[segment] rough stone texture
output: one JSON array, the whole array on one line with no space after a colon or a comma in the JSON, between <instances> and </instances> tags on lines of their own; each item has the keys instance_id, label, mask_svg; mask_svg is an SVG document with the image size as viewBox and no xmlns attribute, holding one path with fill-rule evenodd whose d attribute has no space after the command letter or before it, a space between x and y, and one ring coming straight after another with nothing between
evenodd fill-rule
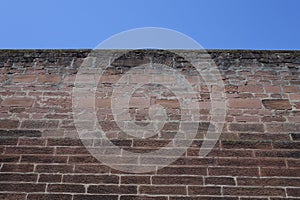
<instances>
[{"instance_id":1,"label":"rough stone texture","mask_svg":"<svg viewBox=\"0 0 300 200\"><path fill-rule=\"evenodd\" d=\"M257 51L213 50L207 51L216 64L224 80L227 110L226 121L220 138L210 153L204 158L199 157L199 150L209 126L209 116L211 105L210 87L204 84L192 86L199 89L198 98L200 105L200 122L197 134L184 154L167 167L155 170L163 160L170 159L178 149L172 147L169 157L158 156L154 159L129 160L128 166L147 163L146 167L154 171L138 174L122 172L110 167L94 158L82 144L91 146L97 144L108 145L96 140L80 140L76 131L72 111L72 92L76 75L80 66L91 50L0 50L0 199L66 199L70 200L85 199L162 199L166 200L193 199L226 199L240 200L261 199L268 200L291 199L300 199L300 71L300 51ZM125 150L144 153L155 150L168 144L177 133L182 115L187 119L186 126L193 125L189 123L190 113L180 112L180 104L171 92L161 87L148 86L133 93L130 102L130 115L137 124L145 125L149 117L147 107L155 102L166 108L167 114L170 120L164 127L160 137L154 136L146 139L136 138L122 132L115 122L110 108L111 102L112 86L132 67L152 61L156 63L168 64L181 73L193 84L197 83L194 69L184 59L162 51L144 51L140 50L129 53L111 63L100 80L96 93L97 119L113 144ZM201 51L181 51L187 56L197 59L207 59ZM131 79L135 84L148 78L146 73ZM87 109L93 107L93 101L84 98L79 103L84 103ZM154 76L156 81L173 81L161 75ZM187 142L186 137L172 142L179 146ZM151 90L161 91L161 96L152 96ZM100 55L107 56L109 51L102 51ZM93 126L85 122L86 127Z\"/></svg>"},{"instance_id":2,"label":"rough stone texture","mask_svg":"<svg viewBox=\"0 0 300 200\"><path fill-rule=\"evenodd\" d=\"M288 109L292 109L292 107L289 101L289 99L263 99L263 101L262 101L264 106L268 109L283 110Z\"/></svg>"}]
</instances>

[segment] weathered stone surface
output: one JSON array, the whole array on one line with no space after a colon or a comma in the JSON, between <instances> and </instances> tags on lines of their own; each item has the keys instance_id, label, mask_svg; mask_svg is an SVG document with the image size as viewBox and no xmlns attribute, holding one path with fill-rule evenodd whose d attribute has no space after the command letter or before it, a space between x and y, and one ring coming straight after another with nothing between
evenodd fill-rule
<instances>
[{"instance_id":1,"label":"weathered stone surface","mask_svg":"<svg viewBox=\"0 0 300 200\"><path fill-rule=\"evenodd\" d=\"M31 83L35 81L36 80L36 76L35 74L31 75L27 75L24 74L20 75L15 75L12 80L12 82L17 83Z\"/></svg>"},{"instance_id":2,"label":"weathered stone surface","mask_svg":"<svg viewBox=\"0 0 300 200\"><path fill-rule=\"evenodd\" d=\"M34 101L34 99L29 97L11 97L4 99L2 103L2 106L6 106L19 107L28 107L32 106L32 105Z\"/></svg>"},{"instance_id":3,"label":"weathered stone surface","mask_svg":"<svg viewBox=\"0 0 300 200\"><path fill-rule=\"evenodd\" d=\"M19 130L15 129L17 130L0 130L0 137L40 137L42 133L40 132L42 131L36 130Z\"/></svg>"},{"instance_id":4,"label":"weathered stone surface","mask_svg":"<svg viewBox=\"0 0 300 200\"><path fill-rule=\"evenodd\" d=\"M19 121L18 120L6 119L0 119L0 129L14 129L18 128L19 124Z\"/></svg>"},{"instance_id":5,"label":"weathered stone surface","mask_svg":"<svg viewBox=\"0 0 300 200\"><path fill-rule=\"evenodd\" d=\"M298 198L300 189L300 117L299 81L300 71L300 51L268 51L214 50L208 51L208 55L200 51L189 50L179 51L181 56L161 50L134 50L114 60L109 55L123 52L104 50L98 52L105 60L102 65L111 64L98 83L95 101L89 91L76 103L81 106L79 116L85 113L79 122L75 125L72 106L72 93L77 72L84 59L91 50L0 50L0 199L53 199L78 200L85 199L156 200L227 199L229 200ZM190 82L193 91L178 87L179 91L186 90L193 103L190 110L180 108L189 101L179 100L173 90L155 84L136 89L132 95L128 86L121 89L125 96L131 95L128 111L126 98L119 99L117 106L119 110L118 117L122 118L128 112L131 120L138 126L146 126L154 114L159 114L148 108L159 103L167 117L160 134L148 136L144 131L139 137L128 134L124 128L118 124L111 108L112 93L116 82L120 80L126 72L141 64L150 62L164 64L174 69ZM207 69L213 65L207 65L208 59L212 58L219 70L224 86L216 85L214 80L209 80L212 85L206 83L185 57L198 60ZM141 70L137 76L129 76L126 80L135 86L144 81L171 83L175 80L160 73L150 76ZM222 120L220 103L212 104L213 95L225 97L227 109L223 128L217 121ZM103 132L96 131L91 134L86 134L87 139L80 139L76 127L79 123L87 131L99 124ZM124 163L110 165L97 159L86 147L99 151L98 158L107 158L115 163L119 161ZM136 170L138 165L148 172L139 174L123 172L116 168L118 164L125 170ZM158 156L151 157L151 153L165 147ZM81 76L88 83L91 77L96 78L93 71L92 76ZM202 150L209 150L208 154L203 158L200 154ZM170 161L167 167L161 168L164 161ZM132 153L143 155L138 158L132 157ZM108 140L98 139L102 133ZM213 133L222 128L220 136ZM97 123L88 120L96 117ZM212 111L220 114L212 117ZM200 111L195 108L198 102ZM93 113L95 103L96 115ZM209 144L215 145L209 149ZM183 148L187 144L187 149Z\"/></svg>"},{"instance_id":6,"label":"weathered stone surface","mask_svg":"<svg viewBox=\"0 0 300 200\"><path fill-rule=\"evenodd\" d=\"M283 110L288 109L292 109L292 107L288 99L263 99L262 102L265 108L270 109Z\"/></svg>"},{"instance_id":7,"label":"weathered stone surface","mask_svg":"<svg viewBox=\"0 0 300 200\"><path fill-rule=\"evenodd\" d=\"M238 98L234 99L229 99L228 105L230 108L234 108L249 109L257 109L261 108L262 105L260 100L258 99L245 99Z\"/></svg>"}]
</instances>

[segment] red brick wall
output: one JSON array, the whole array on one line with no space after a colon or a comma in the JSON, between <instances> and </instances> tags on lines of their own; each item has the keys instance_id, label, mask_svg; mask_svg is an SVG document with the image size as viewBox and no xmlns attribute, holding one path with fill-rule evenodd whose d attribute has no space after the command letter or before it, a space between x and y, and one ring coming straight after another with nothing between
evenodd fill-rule
<instances>
[{"instance_id":1,"label":"red brick wall","mask_svg":"<svg viewBox=\"0 0 300 200\"><path fill-rule=\"evenodd\" d=\"M123 165L133 167L139 163L150 170L144 173L130 173L118 170L112 166L106 165L91 155L83 144L95 144L95 140L81 140L78 136L73 118L72 107L72 94L76 74L85 57L88 57L89 50L18 50L14 51L2 50L0 54L0 187L0 199L133 199L231 199L235 200L258 199L274 200L285 199L300 199L300 51L212 51L208 52L216 64L224 82L227 109L226 120L220 138L206 157L198 157L199 151L209 124L210 88L205 85L200 86L198 101L202 104L198 132L185 153L168 166L159 169L160 163L171 158L177 148L170 149L170 157L161 156L147 161L133 159ZM147 52L140 51L131 57L121 58L102 77L97 89L97 99L96 104L98 121L110 140L117 146L123 149L142 153L158 149L169 143L177 132L180 119L180 109L178 101L167 99L155 99L160 104L168 109L168 117L173 119L164 126L161 137L153 137L145 139L131 137L122 132L116 125L110 109L110 97L113 84L134 64L149 57ZM160 59L164 62L172 62L173 67L186 75L189 80L193 80L192 71L188 63L163 55ZM135 120L141 123L148 117L141 101L133 99L132 115ZM193 58L201 57L201 52L191 51L190 53ZM173 142L185 142L184 138Z\"/></svg>"}]
</instances>

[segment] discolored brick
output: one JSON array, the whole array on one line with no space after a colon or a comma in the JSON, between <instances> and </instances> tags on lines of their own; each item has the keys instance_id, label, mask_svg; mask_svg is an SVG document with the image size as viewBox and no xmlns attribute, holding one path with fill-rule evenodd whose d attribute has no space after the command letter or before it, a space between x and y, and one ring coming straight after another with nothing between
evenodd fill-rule
<instances>
[{"instance_id":1,"label":"discolored brick","mask_svg":"<svg viewBox=\"0 0 300 200\"><path fill-rule=\"evenodd\" d=\"M13 76L12 81L12 82L17 83L31 83L35 81L36 79L36 75L34 74L30 75L32 74L23 74L21 75L17 75Z\"/></svg>"},{"instance_id":2,"label":"discolored brick","mask_svg":"<svg viewBox=\"0 0 300 200\"><path fill-rule=\"evenodd\" d=\"M233 123L229 124L229 129L230 131L247 132L264 132L264 128L263 124L258 124L242 123Z\"/></svg>"},{"instance_id":3,"label":"discolored brick","mask_svg":"<svg viewBox=\"0 0 300 200\"><path fill-rule=\"evenodd\" d=\"M263 99L262 102L265 108L270 109L282 110L289 109L287 110L292 109L292 107L288 99Z\"/></svg>"},{"instance_id":4,"label":"discolored brick","mask_svg":"<svg viewBox=\"0 0 300 200\"><path fill-rule=\"evenodd\" d=\"M39 75L38 80L39 83L43 83L56 84L60 82L61 80L61 76L59 75L49 74L45 74L47 75Z\"/></svg>"},{"instance_id":5,"label":"discolored brick","mask_svg":"<svg viewBox=\"0 0 300 200\"><path fill-rule=\"evenodd\" d=\"M17 107L31 107L33 105L34 101L34 99L29 97L10 97L5 99L4 99L2 103L1 104L2 106Z\"/></svg>"},{"instance_id":6,"label":"discolored brick","mask_svg":"<svg viewBox=\"0 0 300 200\"><path fill-rule=\"evenodd\" d=\"M14 129L18 128L19 124L19 121L18 120L4 119L0 119L0 129Z\"/></svg>"}]
</instances>

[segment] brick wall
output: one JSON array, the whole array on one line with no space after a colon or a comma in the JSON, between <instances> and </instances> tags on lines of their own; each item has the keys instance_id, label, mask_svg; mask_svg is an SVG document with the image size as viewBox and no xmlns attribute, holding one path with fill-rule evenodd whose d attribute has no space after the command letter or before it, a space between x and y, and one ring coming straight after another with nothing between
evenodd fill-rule
<instances>
[{"instance_id":1,"label":"brick wall","mask_svg":"<svg viewBox=\"0 0 300 200\"><path fill-rule=\"evenodd\" d=\"M83 61L88 55L89 50L0 50L0 57L0 181L0 199L125 199L222 199L235 200L258 199L274 200L285 199L300 199L300 51L207 51L220 71L225 88L227 110L226 119L221 136L207 156L199 158L199 149L206 137L205 133L209 126L210 108L210 88L206 85L194 85L199 88L198 100L201 104L200 121L196 136L192 139L191 144L183 154L168 166L160 169L159 164L172 157L177 148L171 148L169 157L159 156L148 161L138 160L124 160L124 167L132 168L136 165L141 165L149 170L143 173L130 173L118 170L99 161L83 145L94 146L97 140L88 138L84 141L78 137L72 113L72 95L76 74ZM153 56L153 52L137 51L116 61L101 78L96 93L97 119L108 137L114 144L122 149L143 153L155 150L172 142L184 143L187 139L171 140L177 132L181 113L178 101L171 98L167 92L154 101L165 107L170 121L164 125L160 135L144 139L130 136L125 133L116 125L110 108L111 104L110 99L113 84L133 66L144 61ZM170 63L173 68L184 74L193 83L192 69L189 64L176 57L162 54L155 60L165 63ZM132 99L131 113L132 119L141 124L147 122L147 110L137 94ZM201 57L202 52L189 51L193 58ZM144 94L148 94L151 88L144 88ZM104 57L108 51L102 51Z\"/></svg>"}]
</instances>

